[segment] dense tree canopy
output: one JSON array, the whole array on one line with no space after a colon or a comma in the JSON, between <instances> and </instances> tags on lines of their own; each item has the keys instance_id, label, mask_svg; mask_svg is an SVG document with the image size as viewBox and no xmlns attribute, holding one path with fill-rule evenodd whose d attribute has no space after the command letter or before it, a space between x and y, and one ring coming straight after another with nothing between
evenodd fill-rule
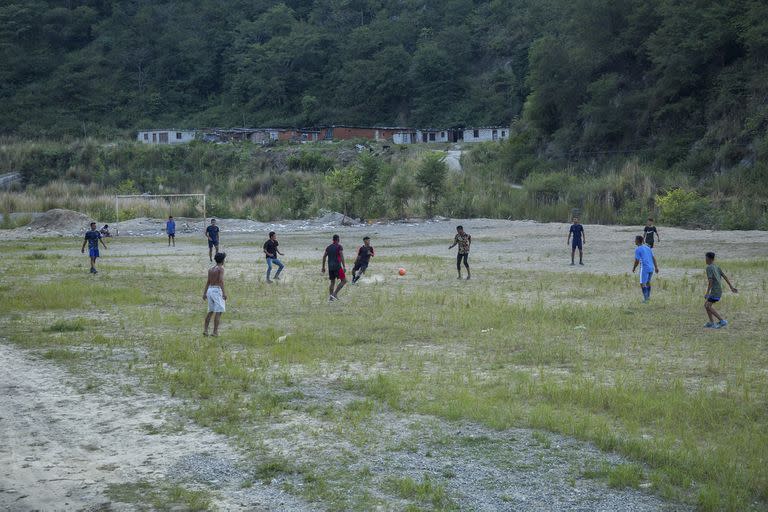
<instances>
[{"instance_id":1,"label":"dense tree canopy","mask_svg":"<svg viewBox=\"0 0 768 512\"><path fill-rule=\"evenodd\" d=\"M763 0L453 0L438 2L422 0L126 0L29 0L4 2L0 9L0 131L24 136L124 132L143 126L271 125L306 125L326 123L401 124L419 126L449 126L517 123L535 134L536 147L545 154L571 158L607 151L626 151L652 147L661 150L670 163L688 160L693 149L708 160L728 164L748 158L751 145L764 139L768 114L768 4Z\"/></svg>"}]
</instances>

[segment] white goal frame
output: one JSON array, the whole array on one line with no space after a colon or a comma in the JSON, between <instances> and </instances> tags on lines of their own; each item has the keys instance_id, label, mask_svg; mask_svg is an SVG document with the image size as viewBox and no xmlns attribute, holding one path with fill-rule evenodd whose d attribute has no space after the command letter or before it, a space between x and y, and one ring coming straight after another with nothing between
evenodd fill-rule
<instances>
[{"instance_id":1,"label":"white goal frame","mask_svg":"<svg viewBox=\"0 0 768 512\"><path fill-rule=\"evenodd\" d=\"M115 195L115 236L119 235L119 203L120 199L145 199L168 198L172 198L193 197L202 198L203 219L206 219L206 194L199 193L197 194L141 194L119 195Z\"/></svg>"}]
</instances>

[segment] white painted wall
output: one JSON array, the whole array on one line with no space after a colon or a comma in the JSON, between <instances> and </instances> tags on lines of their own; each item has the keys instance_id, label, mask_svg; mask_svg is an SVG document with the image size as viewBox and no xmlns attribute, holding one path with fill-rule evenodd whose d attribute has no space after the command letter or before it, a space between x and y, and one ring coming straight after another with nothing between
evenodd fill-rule
<instances>
[{"instance_id":1,"label":"white painted wall","mask_svg":"<svg viewBox=\"0 0 768 512\"><path fill-rule=\"evenodd\" d=\"M464 142L483 142L497 140L505 140L509 139L509 128L505 127L498 128L472 128L464 130ZM475 137L475 130L477 133L477 137Z\"/></svg>"},{"instance_id":2,"label":"white painted wall","mask_svg":"<svg viewBox=\"0 0 768 512\"><path fill-rule=\"evenodd\" d=\"M412 132L395 132L393 135L393 143L398 144L408 144L412 143L411 136ZM412 142L417 142L416 140Z\"/></svg>"},{"instance_id":3,"label":"white painted wall","mask_svg":"<svg viewBox=\"0 0 768 512\"><path fill-rule=\"evenodd\" d=\"M137 141L147 144L160 144L161 133L168 133L168 145L189 143L195 139L195 131L185 130L146 130L137 132ZM181 138L177 138L177 134L181 134Z\"/></svg>"}]
</instances>

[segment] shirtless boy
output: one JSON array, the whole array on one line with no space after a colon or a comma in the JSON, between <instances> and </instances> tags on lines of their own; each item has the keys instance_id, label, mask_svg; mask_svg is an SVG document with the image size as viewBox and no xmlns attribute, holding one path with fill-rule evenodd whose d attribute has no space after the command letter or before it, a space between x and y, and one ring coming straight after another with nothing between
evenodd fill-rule
<instances>
[{"instance_id":1,"label":"shirtless boy","mask_svg":"<svg viewBox=\"0 0 768 512\"><path fill-rule=\"evenodd\" d=\"M204 330L203 335L208 336L209 325L212 315L214 319L214 324L212 336L218 336L218 332L221 314L225 311L225 303L227 296L224 290L224 261L226 257L226 253L216 253L214 257L216 265L209 269L207 280L203 295L203 300L208 300L208 312L204 324Z\"/></svg>"}]
</instances>

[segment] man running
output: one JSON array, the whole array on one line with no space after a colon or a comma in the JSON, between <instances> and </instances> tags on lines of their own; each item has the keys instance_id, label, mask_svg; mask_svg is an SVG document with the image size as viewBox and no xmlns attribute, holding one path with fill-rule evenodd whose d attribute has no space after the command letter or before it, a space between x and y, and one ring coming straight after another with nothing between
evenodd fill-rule
<instances>
[{"instance_id":1,"label":"man running","mask_svg":"<svg viewBox=\"0 0 768 512\"><path fill-rule=\"evenodd\" d=\"M280 274L283 270L284 266L278 258L278 255L284 255L278 248L279 243L276 238L276 233L273 231L269 233L268 238L263 247L266 258L267 267L266 278L266 283L273 283L270 278L273 264L279 267L274 277L275 281L280 279Z\"/></svg>"},{"instance_id":2,"label":"man running","mask_svg":"<svg viewBox=\"0 0 768 512\"><path fill-rule=\"evenodd\" d=\"M326 259L328 262L328 274L330 282L329 289L329 303L338 300L338 293L347 282L345 272L345 265L343 253L343 248L340 244L340 236L335 234L332 238L332 244L326 247L323 255L321 271L324 275L326 267ZM335 286L337 278L339 282L338 286Z\"/></svg>"},{"instance_id":3,"label":"man running","mask_svg":"<svg viewBox=\"0 0 768 512\"><path fill-rule=\"evenodd\" d=\"M724 279L733 293L738 293L737 289L733 287L728 278L722 271L719 266L714 263L715 257L715 252L706 252L705 259L707 265L706 269L706 273L708 280L707 290L705 294L705 309L708 316L709 322L705 324L705 328L710 328L719 329L728 325L728 323L714 308L714 304L720 301L722 296L722 289L721 278ZM713 321L716 318L718 322Z\"/></svg>"},{"instance_id":4,"label":"man running","mask_svg":"<svg viewBox=\"0 0 768 512\"><path fill-rule=\"evenodd\" d=\"M214 324L212 336L216 337L218 334L221 314L225 311L225 301L228 299L224 289L224 262L226 257L226 253L216 253L215 257L216 265L209 269L207 280L203 295L203 300L207 300L208 304L208 312L204 322L204 328L203 335L208 336L209 325L212 315L214 319Z\"/></svg>"},{"instance_id":5,"label":"man running","mask_svg":"<svg viewBox=\"0 0 768 512\"><path fill-rule=\"evenodd\" d=\"M96 259L100 256L98 244L100 240L104 248L107 249L105 243L99 230L97 230L95 222L90 222L90 230L86 232L81 249L81 253L85 254L85 247L87 243L89 248L90 268L90 273L94 274L98 273L95 267Z\"/></svg>"},{"instance_id":6,"label":"man running","mask_svg":"<svg viewBox=\"0 0 768 512\"><path fill-rule=\"evenodd\" d=\"M579 222L579 218L574 216L568 235L567 244L571 244L572 251L571 254L571 265L574 265L575 252L577 248L579 252L579 265L583 265L583 245L586 241L586 235L583 227ZM573 234L573 239L571 243L571 237Z\"/></svg>"},{"instance_id":7,"label":"man running","mask_svg":"<svg viewBox=\"0 0 768 512\"><path fill-rule=\"evenodd\" d=\"M214 247L217 254L219 251L219 228L216 224L216 219L212 217L211 223L206 229L205 233L208 241L209 253L209 260L213 261L213 254Z\"/></svg>"},{"instance_id":8,"label":"man running","mask_svg":"<svg viewBox=\"0 0 768 512\"><path fill-rule=\"evenodd\" d=\"M657 262L652 250L648 245L644 244L644 240L643 236L639 235L635 239L635 244L637 247L635 251L635 258L632 271L634 274L639 264L641 268L640 275L640 284L644 299L642 303L649 303L651 294L651 279L654 273L659 273L659 268Z\"/></svg>"},{"instance_id":9,"label":"man running","mask_svg":"<svg viewBox=\"0 0 768 512\"><path fill-rule=\"evenodd\" d=\"M172 243L175 248L175 232L176 226L174 218L170 215L166 224L166 231L168 238L168 244L170 247Z\"/></svg>"},{"instance_id":10,"label":"man running","mask_svg":"<svg viewBox=\"0 0 768 512\"><path fill-rule=\"evenodd\" d=\"M463 263L467 272L466 280L470 280L471 275L470 272L470 268L468 264L468 258L470 250L471 240L471 235L465 232L463 226L460 225L456 227L457 233L454 239L454 243L449 248L449 250L458 245L457 261L456 265L458 274L458 279L462 279L461 270L461 264Z\"/></svg>"},{"instance_id":11,"label":"man running","mask_svg":"<svg viewBox=\"0 0 768 512\"><path fill-rule=\"evenodd\" d=\"M653 248L655 243L654 234L660 243L660 236L657 229L654 224L654 218L648 218L646 226L644 228L644 233L645 243L651 248Z\"/></svg>"},{"instance_id":12,"label":"man running","mask_svg":"<svg viewBox=\"0 0 768 512\"><path fill-rule=\"evenodd\" d=\"M363 245L359 248L353 269L353 275L352 284L354 284L360 279L367 269L369 264L370 258L375 256L374 249L370 244L370 237L366 236L363 239Z\"/></svg>"}]
</instances>

